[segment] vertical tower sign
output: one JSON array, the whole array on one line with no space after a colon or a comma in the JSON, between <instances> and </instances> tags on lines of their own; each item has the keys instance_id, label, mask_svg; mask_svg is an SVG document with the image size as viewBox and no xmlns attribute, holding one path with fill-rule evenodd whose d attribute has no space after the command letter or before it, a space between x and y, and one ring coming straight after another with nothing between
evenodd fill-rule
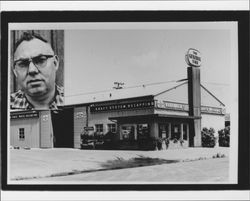
<instances>
[{"instance_id":1,"label":"vertical tower sign","mask_svg":"<svg viewBox=\"0 0 250 201\"><path fill-rule=\"evenodd\" d=\"M201 54L198 50L191 48L187 51L187 53L185 57L187 64L192 67L200 67L201 65Z\"/></svg>"},{"instance_id":2,"label":"vertical tower sign","mask_svg":"<svg viewBox=\"0 0 250 201\"><path fill-rule=\"evenodd\" d=\"M191 122L190 128L191 132L190 133L190 137L189 146L193 146L197 147L201 146L201 99L200 78L200 73L201 59L201 55L199 51L195 49L191 48L187 51L187 53L185 57L187 63L189 67L187 68L188 78L188 96L189 112L189 116L193 117L192 124Z\"/></svg>"}]
</instances>

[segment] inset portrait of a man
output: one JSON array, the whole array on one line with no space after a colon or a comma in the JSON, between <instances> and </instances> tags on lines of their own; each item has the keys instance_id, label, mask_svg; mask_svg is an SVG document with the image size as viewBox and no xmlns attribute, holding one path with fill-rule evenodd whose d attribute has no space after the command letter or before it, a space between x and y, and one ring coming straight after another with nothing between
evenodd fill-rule
<instances>
[{"instance_id":1,"label":"inset portrait of a man","mask_svg":"<svg viewBox=\"0 0 250 201\"><path fill-rule=\"evenodd\" d=\"M63 31L12 31L11 36L12 49L11 50L11 65L13 73L11 77L11 94L10 105L11 109L28 110L36 109L37 110L45 110L43 109L57 110L59 106L62 106L64 102L63 77L63 36L64 38Z\"/></svg>"}]
</instances>

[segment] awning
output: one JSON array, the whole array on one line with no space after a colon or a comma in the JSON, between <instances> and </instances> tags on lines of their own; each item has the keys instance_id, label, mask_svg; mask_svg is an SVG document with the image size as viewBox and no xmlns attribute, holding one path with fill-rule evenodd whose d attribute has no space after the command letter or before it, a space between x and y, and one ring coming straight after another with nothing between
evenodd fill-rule
<instances>
[{"instance_id":1,"label":"awning","mask_svg":"<svg viewBox=\"0 0 250 201\"><path fill-rule=\"evenodd\" d=\"M125 116L109 117L109 120L114 121L138 121L153 120L170 119L188 119L199 119L202 117L198 116L192 116L176 115L158 114L150 114L146 115L141 115Z\"/></svg>"}]
</instances>

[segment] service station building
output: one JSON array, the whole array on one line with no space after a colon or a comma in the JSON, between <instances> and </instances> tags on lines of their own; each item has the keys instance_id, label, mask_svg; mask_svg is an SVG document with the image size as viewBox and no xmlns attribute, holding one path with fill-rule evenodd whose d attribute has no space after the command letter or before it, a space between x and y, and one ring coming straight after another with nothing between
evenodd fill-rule
<instances>
[{"instance_id":1,"label":"service station building","mask_svg":"<svg viewBox=\"0 0 250 201\"><path fill-rule=\"evenodd\" d=\"M184 147L201 147L201 129L204 127L213 127L216 133L225 126L225 105L204 86L200 82L200 70L198 66L190 65L187 70L187 79L177 82L171 82L154 85L143 85L135 87L116 89L108 91L72 97L65 97L65 106L56 111L11 111L10 130L10 145L14 147L45 148L61 147L76 148L81 148L81 133L86 132L90 135L104 135L109 132L114 133L117 141L129 140L136 141L141 138L146 137L152 137L167 138L171 140L182 140ZM196 55L190 53L187 55Z\"/></svg>"},{"instance_id":2,"label":"service station building","mask_svg":"<svg viewBox=\"0 0 250 201\"><path fill-rule=\"evenodd\" d=\"M78 104L68 105L58 111L15 111L11 112L11 122L10 137L11 146L28 147L39 147L43 148L56 147L63 147L80 148L81 138L81 133L87 129L89 134L95 133L100 134L105 134L109 131L116 133L118 140L132 139L137 140L142 135L148 135L157 137L175 139L184 139L184 146L201 146L201 134L194 135L194 120L201 120L201 128L206 127L212 127L217 131L224 128L225 120L225 114L224 105L204 87L201 84L201 116L193 116L189 115L188 95L188 82L184 82L178 84L174 83L162 84L165 86L143 86L134 88L122 89L115 89L109 92L88 95L80 97L82 103Z\"/></svg>"}]
</instances>

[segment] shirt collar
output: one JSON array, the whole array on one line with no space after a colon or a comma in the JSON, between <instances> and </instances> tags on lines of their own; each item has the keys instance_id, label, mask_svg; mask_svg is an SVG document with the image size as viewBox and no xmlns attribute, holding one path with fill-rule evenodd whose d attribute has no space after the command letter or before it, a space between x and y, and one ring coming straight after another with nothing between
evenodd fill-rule
<instances>
[{"instance_id":1,"label":"shirt collar","mask_svg":"<svg viewBox=\"0 0 250 201\"><path fill-rule=\"evenodd\" d=\"M28 101L23 91L19 90L19 91L11 95L11 108L14 109L18 109L33 110L35 109L33 105ZM63 97L64 97L63 88L56 85L56 89L55 94L53 100L50 104L49 109L52 110L58 110L58 106L63 106L64 102Z\"/></svg>"}]
</instances>

